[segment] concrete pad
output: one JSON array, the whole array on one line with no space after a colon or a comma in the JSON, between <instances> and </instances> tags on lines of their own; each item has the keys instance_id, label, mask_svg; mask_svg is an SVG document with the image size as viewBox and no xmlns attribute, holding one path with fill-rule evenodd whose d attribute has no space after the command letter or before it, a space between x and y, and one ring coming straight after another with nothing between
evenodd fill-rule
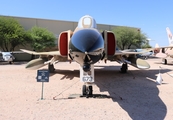
<instances>
[{"instance_id":1,"label":"concrete pad","mask_svg":"<svg viewBox=\"0 0 173 120\"><path fill-rule=\"evenodd\" d=\"M50 74L49 82L44 84L44 100L39 100L41 97L42 84L37 82L36 83L37 70L26 70L25 67L26 63L24 62L11 64L13 65L5 64L0 64L0 119L6 120L9 119L17 120L22 119L26 119L45 120L49 119L54 120L60 119L61 120L91 119L98 120L102 119L111 120L119 119L150 120L156 119L159 120L168 119L172 119L173 115L173 99L173 79L171 75L173 73L172 68L173 64L169 63L166 65L161 64L161 59L152 58L147 60L150 64L151 68L147 70L140 70L129 65L128 66L129 71L125 74L120 73L121 66L115 62L107 62L107 65L103 62L97 63L95 66L95 84L93 87L93 94L103 96L107 96L110 98L91 98L79 97L82 91L82 87L83 83L79 80L79 68L78 64L74 62L70 64L66 62L64 63L59 63L55 65L56 70L54 74ZM157 85L156 80L159 71L161 75L163 80L161 85ZM76 99L69 99L69 97L74 98ZM46 67L42 68L45 69Z\"/></svg>"}]
</instances>

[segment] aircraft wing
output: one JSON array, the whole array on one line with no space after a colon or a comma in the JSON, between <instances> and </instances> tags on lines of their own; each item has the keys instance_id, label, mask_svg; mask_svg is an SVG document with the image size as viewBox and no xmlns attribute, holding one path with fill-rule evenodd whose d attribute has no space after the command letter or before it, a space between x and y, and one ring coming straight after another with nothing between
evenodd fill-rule
<instances>
[{"instance_id":1,"label":"aircraft wing","mask_svg":"<svg viewBox=\"0 0 173 120\"><path fill-rule=\"evenodd\" d=\"M145 49L148 51L153 51L153 52L155 56L161 58L165 58L169 56L173 56L172 52L168 52L173 50L173 46L168 46L160 47L158 46L160 45L156 44L155 48L149 48ZM170 55L170 53L171 53L171 54Z\"/></svg>"},{"instance_id":2,"label":"aircraft wing","mask_svg":"<svg viewBox=\"0 0 173 120\"><path fill-rule=\"evenodd\" d=\"M45 52L37 52L23 49L20 49L20 50L29 54L38 55L52 55L52 56L56 55L60 56L60 52L59 51L55 51Z\"/></svg>"},{"instance_id":3,"label":"aircraft wing","mask_svg":"<svg viewBox=\"0 0 173 120\"><path fill-rule=\"evenodd\" d=\"M27 63L26 68L31 69L37 69L49 64L54 64L60 61L66 61L66 58L62 56L61 55L59 51L42 52L37 52L23 49L19 49L22 51L26 53L36 55L40 55L40 57L36 59L34 59ZM51 56L53 57L48 57Z\"/></svg>"},{"instance_id":4,"label":"aircraft wing","mask_svg":"<svg viewBox=\"0 0 173 120\"><path fill-rule=\"evenodd\" d=\"M144 50L151 51L157 49L161 49L168 48L172 49L173 47L173 46L164 46L160 47L157 43L154 48L146 48L142 50Z\"/></svg>"},{"instance_id":5,"label":"aircraft wing","mask_svg":"<svg viewBox=\"0 0 173 120\"><path fill-rule=\"evenodd\" d=\"M159 49L166 48L173 48L173 46L166 46L162 47L155 47L157 48L161 48Z\"/></svg>"},{"instance_id":6,"label":"aircraft wing","mask_svg":"<svg viewBox=\"0 0 173 120\"><path fill-rule=\"evenodd\" d=\"M142 54L146 52L147 52L149 51L137 52L132 52L128 51L130 52L126 51L116 51L114 55L131 55Z\"/></svg>"},{"instance_id":7,"label":"aircraft wing","mask_svg":"<svg viewBox=\"0 0 173 120\"><path fill-rule=\"evenodd\" d=\"M133 52L132 50L132 52L127 50L119 51L121 50L116 50L115 54L112 56L108 56L108 60L112 61L116 61L121 64L129 64L137 68L142 69L146 69L150 68L150 66L147 62L147 61L141 59L136 57L136 54L142 54L148 52L148 51L137 52Z\"/></svg>"}]
</instances>

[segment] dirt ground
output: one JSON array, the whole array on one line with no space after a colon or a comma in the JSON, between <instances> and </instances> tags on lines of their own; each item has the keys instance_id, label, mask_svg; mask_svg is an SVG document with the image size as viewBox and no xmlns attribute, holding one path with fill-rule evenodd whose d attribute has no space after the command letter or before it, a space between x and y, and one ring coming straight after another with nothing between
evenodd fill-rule
<instances>
[{"instance_id":1,"label":"dirt ground","mask_svg":"<svg viewBox=\"0 0 173 120\"><path fill-rule=\"evenodd\" d=\"M88 119L95 120L132 120L171 120L173 117L173 70L173 63L168 61L168 65L161 64L161 59L152 58L147 60L150 64L151 68L147 70L140 70L129 65L128 69L129 71L125 74L119 73L121 65L115 62L109 62L106 64L102 62L95 64L95 84L93 87L93 93L99 95L95 98L78 97L81 93L83 84L80 80L79 75L79 67L77 63L59 63L55 65L56 70L54 74L50 74L49 81L48 83L44 83L43 90L43 100L41 99L42 87L42 82L36 82L37 70L29 70L25 69L26 62L20 62L9 65L3 62L0 63L0 120L80 120L84 120ZM163 81L161 85L156 84L156 80L159 70Z\"/></svg>"}]
</instances>

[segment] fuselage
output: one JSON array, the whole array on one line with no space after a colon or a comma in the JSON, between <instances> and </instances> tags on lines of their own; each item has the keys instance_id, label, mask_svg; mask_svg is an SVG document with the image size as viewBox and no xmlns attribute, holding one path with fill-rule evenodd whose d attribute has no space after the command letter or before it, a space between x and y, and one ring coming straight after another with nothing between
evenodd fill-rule
<instances>
[{"instance_id":1,"label":"fuselage","mask_svg":"<svg viewBox=\"0 0 173 120\"><path fill-rule=\"evenodd\" d=\"M169 57L173 58L173 49L171 48L163 48L160 50L159 48L158 53L157 51L155 55L156 57L165 58Z\"/></svg>"},{"instance_id":2,"label":"fuselage","mask_svg":"<svg viewBox=\"0 0 173 120\"><path fill-rule=\"evenodd\" d=\"M95 20L93 20L93 18L89 16L84 16L84 17L80 19L78 26L71 38L69 45L69 53L72 59L77 62L82 66L83 66L85 71L89 70L90 69L90 65L95 63L99 61L103 56L104 46L104 40L101 34L100 33L93 24L95 24ZM87 19L87 21L84 20ZM84 23L85 21L86 23L86 24Z\"/></svg>"},{"instance_id":3,"label":"fuselage","mask_svg":"<svg viewBox=\"0 0 173 120\"><path fill-rule=\"evenodd\" d=\"M101 59L104 48L104 41L101 35L97 30L91 29L83 29L78 31L72 36L72 37L70 41L69 47L70 51L70 55L72 56L75 61L81 64L86 63L93 64L100 60Z\"/></svg>"},{"instance_id":4,"label":"fuselage","mask_svg":"<svg viewBox=\"0 0 173 120\"><path fill-rule=\"evenodd\" d=\"M166 55L172 58L173 58L173 49L171 48L167 48L164 52Z\"/></svg>"}]
</instances>

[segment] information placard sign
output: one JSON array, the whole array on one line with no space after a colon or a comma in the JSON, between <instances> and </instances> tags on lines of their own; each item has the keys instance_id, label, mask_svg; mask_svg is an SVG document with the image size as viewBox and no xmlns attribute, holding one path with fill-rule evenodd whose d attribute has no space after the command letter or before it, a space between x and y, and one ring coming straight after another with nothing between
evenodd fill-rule
<instances>
[{"instance_id":1,"label":"information placard sign","mask_svg":"<svg viewBox=\"0 0 173 120\"><path fill-rule=\"evenodd\" d=\"M37 82L49 82L49 70L37 70Z\"/></svg>"}]
</instances>

